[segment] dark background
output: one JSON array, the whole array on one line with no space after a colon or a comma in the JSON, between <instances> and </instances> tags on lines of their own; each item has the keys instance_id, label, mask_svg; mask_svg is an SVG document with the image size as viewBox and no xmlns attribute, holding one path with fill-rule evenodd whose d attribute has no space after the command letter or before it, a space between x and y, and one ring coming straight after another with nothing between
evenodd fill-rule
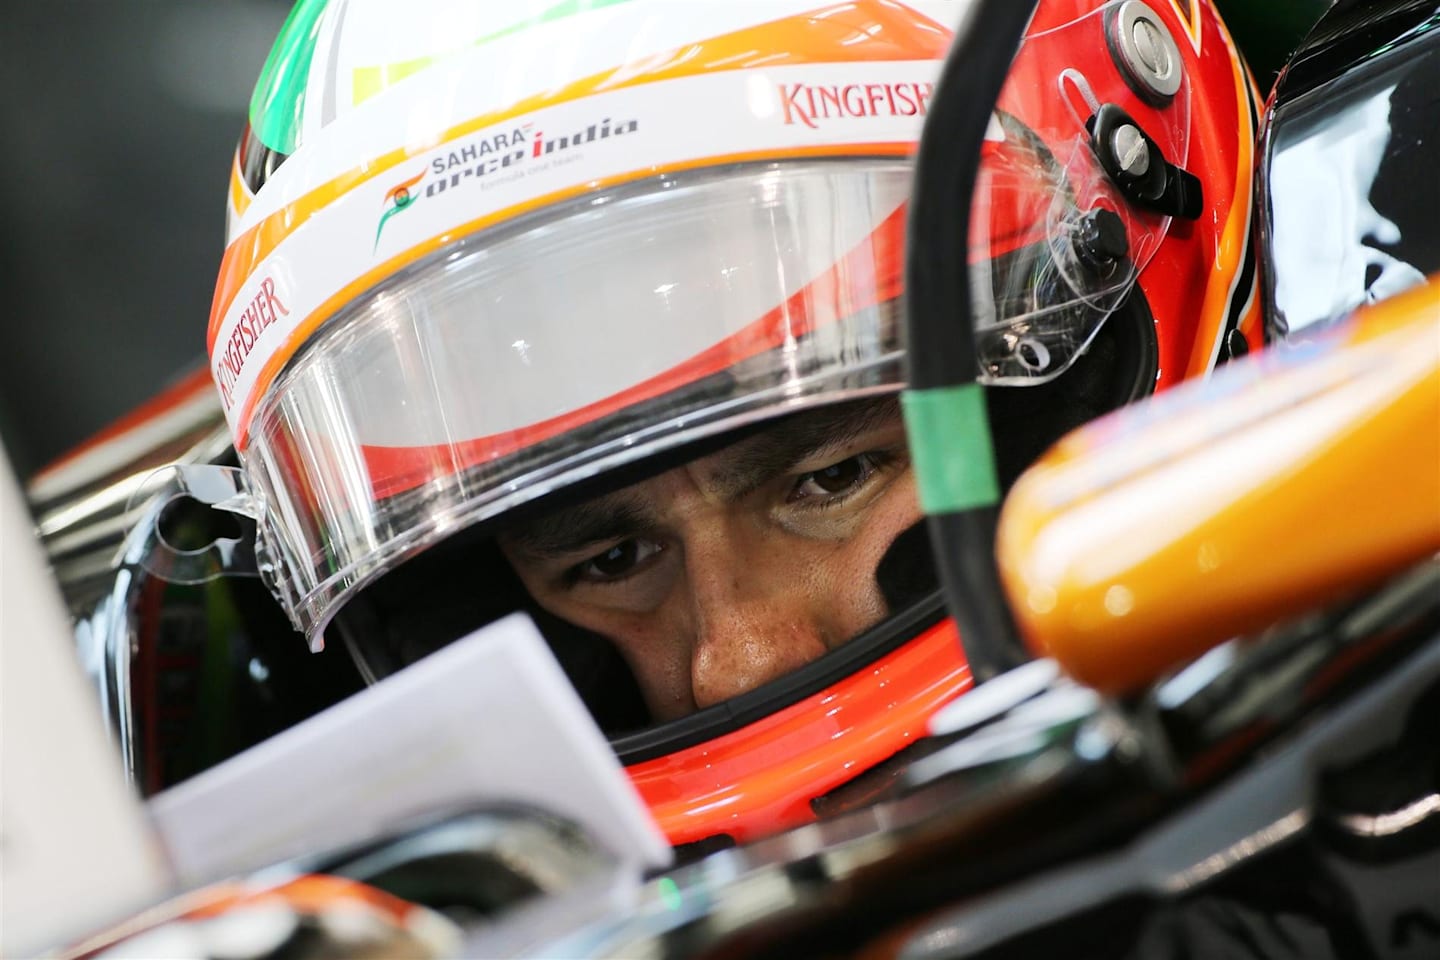
<instances>
[{"instance_id":1,"label":"dark background","mask_svg":"<svg viewBox=\"0 0 1440 960\"><path fill-rule=\"evenodd\" d=\"M16 471L25 478L201 362L212 287L223 247L224 201L231 155L243 125L251 87L291 3L283 0L5 0L0 15L0 206L0 433ZM1231 24L1266 89L1285 54L1326 5L1325 0L1221 0Z\"/></svg>"},{"instance_id":2,"label":"dark background","mask_svg":"<svg viewBox=\"0 0 1440 960\"><path fill-rule=\"evenodd\" d=\"M0 329L0 432L16 472L26 477L203 360L211 291L223 248L224 208L231 154L242 128L251 88L290 5L289 0L5 0L0 17Z\"/></svg>"}]
</instances>

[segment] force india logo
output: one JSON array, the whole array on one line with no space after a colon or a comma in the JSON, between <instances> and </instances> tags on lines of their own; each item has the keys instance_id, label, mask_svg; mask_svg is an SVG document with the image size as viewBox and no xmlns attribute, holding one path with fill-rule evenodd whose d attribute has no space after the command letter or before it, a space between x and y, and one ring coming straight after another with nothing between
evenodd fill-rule
<instances>
[{"instance_id":1,"label":"force india logo","mask_svg":"<svg viewBox=\"0 0 1440 960\"><path fill-rule=\"evenodd\" d=\"M490 134L433 159L426 168L389 188L382 201L383 209L377 225L373 250L377 250L385 226L396 216L412 208L418 202L477 183L492 186L514 181L558 164L574 162L582 157L578 148L638 132L638 120L615 122L609 117L565 135L549 136L529 124ZM419 184L428 177L427 181L422 191Z\"/></svg>"}]
</instances>

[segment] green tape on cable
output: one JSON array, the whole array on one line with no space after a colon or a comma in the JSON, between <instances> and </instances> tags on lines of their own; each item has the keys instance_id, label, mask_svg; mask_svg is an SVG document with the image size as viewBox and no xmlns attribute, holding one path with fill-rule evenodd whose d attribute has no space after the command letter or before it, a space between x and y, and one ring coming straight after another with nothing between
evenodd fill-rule
<instances>
[{"instance_id":1,"label":"green tape on cable","mask_svg":"<svg viewBox=\"0 0 1440 960\"><path fill-rule=\"evenodd\" d=\"M922 509L930 515L960 512L996 504L1000 496L983 386L973 383L967 385L903 392L901 400Z\"/></svg>"}]
</instances>

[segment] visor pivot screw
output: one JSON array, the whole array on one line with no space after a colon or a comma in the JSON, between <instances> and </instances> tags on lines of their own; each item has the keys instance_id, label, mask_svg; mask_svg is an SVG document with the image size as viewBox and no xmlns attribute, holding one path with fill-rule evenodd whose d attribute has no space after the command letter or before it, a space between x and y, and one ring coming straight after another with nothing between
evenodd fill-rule
<instances>
[{"instance_id":1,"label":"visor pivot screw","mask_svg":"<svg viewBox=\"0 0 1440 960\"><path fill-rule=\"evenodd\" d=\"M1119 215L1109 209L1099 208L1084 215L1078 222L1074 241L1076 252L1081 262L1102 275L1108 275L1117 263L1124 259L1128 253L1128 242L1124 224Z\"/></svg>"},{"instance_id":2,"label":"visor pivot screw","mask_svg":"<svg viewBox=\"0 0 1440 960\"><path fill-rule=\"evenodd\" d=\"M1150 73L1156 76L1167 76L1172 68L1169 49L1165 45L1160 33L1160 28L1151 19L1141 18L1136 21L1132 37L1135 50L1139 60Z\"/></svg>"},{"instance_id":3,"label":"visor pivot screw","mask_svg":"<svg viewBox=\"0 0 1440 960\"><path fill-rule=\"evenodd\" d=\"M1085 124L1091 136L1090 147L1107 176L1128 202L1167 216L1196 220L1204 211L1203 185L1195 175L1170 163L1159 146L1129 114L1115 104L1103 104Z\"/></svg>"},{"instance_id":4,"label":"visor pivot screw","mask_svg":"<svg viewBox=\"0 0 1440 960\"><path fill-rule=\"evenodd\" d=\"M1126 82L1146 103L1158 108L1167 107L1182 87L1184 66L1177 43L1163 18L1143 0L1125 0L1117 6L1110 6L1106 16L1106 40L1112 57Z\"/></svg>"},{"instance_id":5,"label":"visor pivot screw","mask_svg":"<svg viewBox=\"0 0 1440 960\"><path fill-rule=\"evenodd\" d=\"M1131 124L1120 124L1112 134L1111 147L1120 169L1126 175L1137 178L1143 177L1150 169L1149 145L1139 129Z\"/></svg>"}]
</instances>

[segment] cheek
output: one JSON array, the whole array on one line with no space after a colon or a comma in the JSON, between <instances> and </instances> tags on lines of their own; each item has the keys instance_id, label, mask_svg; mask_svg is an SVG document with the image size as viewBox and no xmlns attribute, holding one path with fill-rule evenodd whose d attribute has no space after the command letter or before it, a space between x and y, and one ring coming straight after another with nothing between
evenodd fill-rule
<instances>
[{"instance_id":1,"label":"cheek","mask_svg":"<svg viewBox=\"0 0 1440 960\"><path fill-rule=\"evenodd\" d=\"M685 626L666 604L659 610L640 615L595 609L582 604L546 603L542 599L541 604L550 612L584 629L610 639L635 677L650 712L658 720L676 719L695 710L690 681L690 650Z\"/></svg>"},{"instance_id":2,"label":"cheek","mask_svg":"<svg viewBox=\"0 0 1440 960\"><path fill-rule=\"evenodd\" d=\"M695 710L690 685L689 646L671 609L674 605L661 602L658 610L641 615L580 601L567 592L546 588L543 578L532 575L521 566L512 563L525 588L535 602L547 612L579 628L606 638L612 642L634 675L651 714L661 720L677 718Z\"/></svg>"},{"instance_id":3,"label":"cheek","mask_svg":"<svg viewBox=\"0 0 1440 960\"><path fill-rule=\"evenodd\" d=\"M897 537L924 517L918 503L912 474L908 470L891 484L870 510L860 528L847 540L833 545L812 567L812 588L824 601L830 622L826 634L846 642L880 621L889 612L875 578L879 564Z\"/></svg>"},{"instance_id":4,"label":"cheek","mask_svg":"<svg viewBox=\"0 0 1440 960\"><path fill-rule=\"evenodd\" d=\"M639 684L647 706L655 719L662 721L684 716L695 709L690 680L690 646L684 626L668 609L664 608L645 616L613 622L602 632L616 644Z\"/></svg>"},{"instance_id":5,"label":"cheek","mask_svg":"<svg viewBox=\"0 0 1440 960\"><path fill-rule=\"evenodd\" d=\"M867 585L874 587L875 574L880 562L899 535L924 518L919 506L913 473L908 469L891 483L866 514L863 524L837 549L854 577L863 579Z\"/></svg>"}]
</instances>

